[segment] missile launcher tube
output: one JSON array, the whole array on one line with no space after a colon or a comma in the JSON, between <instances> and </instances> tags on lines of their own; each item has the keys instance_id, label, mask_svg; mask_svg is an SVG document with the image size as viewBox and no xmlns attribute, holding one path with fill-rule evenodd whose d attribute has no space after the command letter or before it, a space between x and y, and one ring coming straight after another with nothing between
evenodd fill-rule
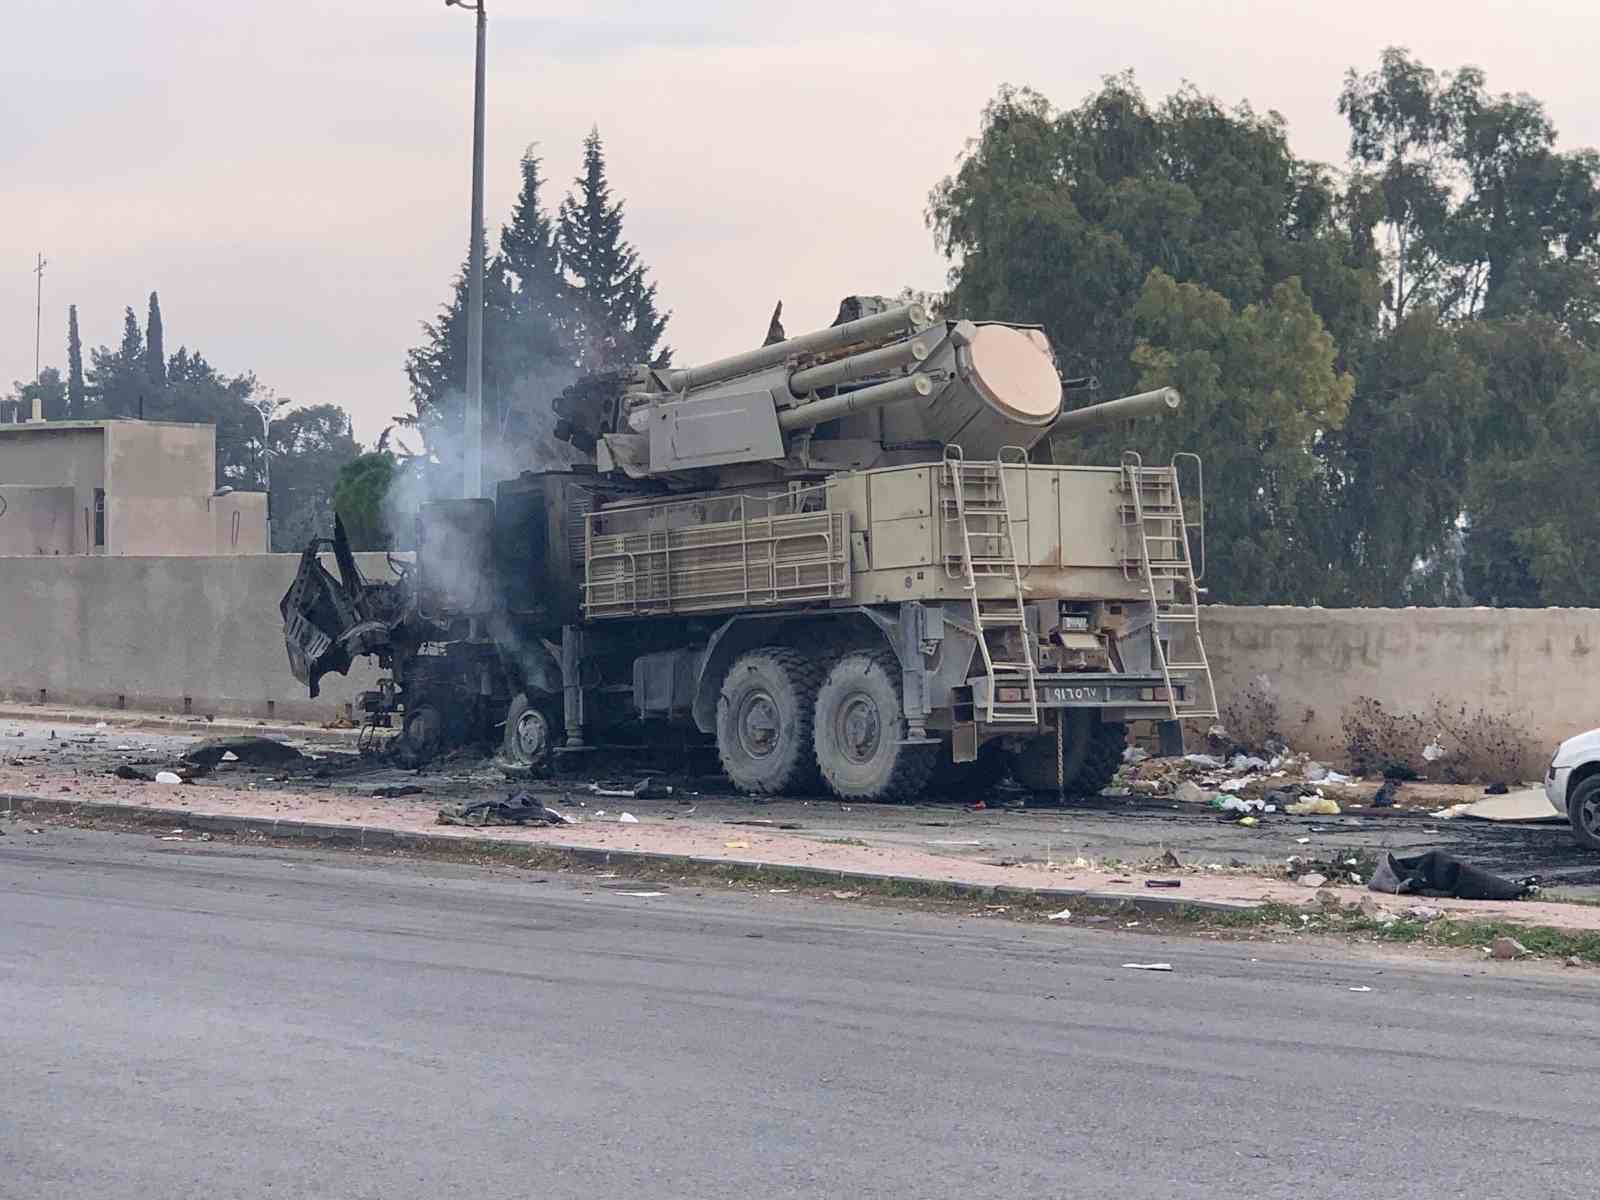
<instances>
[{"instance_id":1,"label":"missile launcher tube","mask_svg":"<svg viewBox=\"0 0 1600 1200\"><path fill-rule=\"evenodd\" d=\"M818 400L779 413L779 428L786 433L808 428L854 413L882 407L902 401L929 397L933 390L933 383L926 374L913 374L849 392Z\"/></svg>"},{"instance_id":2,"label":"missile launcher tube","mask_svg":"<svg viewBox=\"0 0 1600 1200\"><path fill-rule=\"evenodd\" d=\"M865 378L922 360L927 357L929 350L925 337L918 337L797 371L788 379L791 394L802 396L814 391Z\"/></svg>"},{"instance_id":3,"label":"missile launcher tube","mask_svg":"<svg viewBox=\"0 0 1600 1200\"><path fill-rule=\"evenodd\" d=\"M863 343L881 342L911 334L929 323L928 315L922 305L910 304L828 328L800 335L774 344L691 367L658 371L657 376L670 391L681 393L782 364L795 356L821 353Z\"/></svg>"}]
</instances>

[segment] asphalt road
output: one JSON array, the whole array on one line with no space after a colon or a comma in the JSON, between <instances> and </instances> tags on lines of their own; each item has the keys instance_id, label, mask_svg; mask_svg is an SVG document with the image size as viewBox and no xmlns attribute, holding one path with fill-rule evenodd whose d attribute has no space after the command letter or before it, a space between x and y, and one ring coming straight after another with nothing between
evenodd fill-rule
<instances>
[{"instance_id":1,"label":"asphalt road","mask_svg":"<svg viewBox=\"0 0 1600 1200\"><path fill-rule=\"evenodd\" d=\"M674 889L659 897L624 896L625 883L290 851L263 851L8 823L0 853L0 1196L21 1198L352 1197L990 1197L1283 1197L1593 1196L1600 1127L1600 975L1583 971L1416 957L1366 957L1346 947L1232 944L890 911L793 897ZM1174 964L1168 975L1123 968L1147 960Z\"/></svg>"}]
</instances>

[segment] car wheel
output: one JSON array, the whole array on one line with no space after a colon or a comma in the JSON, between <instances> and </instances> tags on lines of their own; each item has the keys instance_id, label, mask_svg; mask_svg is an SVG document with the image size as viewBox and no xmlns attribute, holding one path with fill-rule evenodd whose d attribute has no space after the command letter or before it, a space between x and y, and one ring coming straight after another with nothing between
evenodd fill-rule
<instances>
[{"instance_id":1,"label":"car wheel","mask_svg":"<svg viewBox=\"0 0 1600 1200\"><path fill-rule=\"evenodd\" d=\"M1568 794L1568 814L1575 838L1586 849L1600 852L1600 773L1582 779Z\"/></svg>"}]
</instances>

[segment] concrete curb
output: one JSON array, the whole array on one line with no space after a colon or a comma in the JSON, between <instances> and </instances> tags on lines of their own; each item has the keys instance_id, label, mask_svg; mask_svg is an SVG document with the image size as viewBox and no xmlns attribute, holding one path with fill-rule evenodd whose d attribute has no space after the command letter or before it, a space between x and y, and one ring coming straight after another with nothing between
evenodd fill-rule
<instances>
[{"instance_id":1,"label":"concrete curb","mask_svg":"<svg viewBox=\"0 0 1600 1200\"><path fill-rule=\"evenodd\" d=\"M480 848L506 853L519 853L550 868L566 865L590 867L636 866L717 869L745 878L776 875L820 885L854 884L880 891L996 902L1009 899L1119 906L1158 917L1195 909L1218 912L1249 912L1263 907L1262 903L1204 900L1166 895L1130 895L1081 889L1037 889L737 859L609 849L545 842L533 843L493 838L416 832L380 827L201 813L188 810L52 798L0 791L0 804L17 812L108 819L139 825L181 827L186 830L224 834L249 834L359 849L422 850Z\"/></svg>"},{"instance_id":2,"label":"concrete curb","mask_svg":"<svg viewBox=\"0 0 1600 1200\"><path fill-rule=\"evenodd\" d=\"M362 731L358 728L329 729L313 722L288 722L246 717L216 717L209 721L190 716L152 710L75 708L70 706L40 706L19 702L0 702L0 719L92 727L103 721L108 728L162 733L177 736L211 737L227 734L251 734L263 736L317 738L331 741L354 741Z\"/></svg>"}]
</instances>

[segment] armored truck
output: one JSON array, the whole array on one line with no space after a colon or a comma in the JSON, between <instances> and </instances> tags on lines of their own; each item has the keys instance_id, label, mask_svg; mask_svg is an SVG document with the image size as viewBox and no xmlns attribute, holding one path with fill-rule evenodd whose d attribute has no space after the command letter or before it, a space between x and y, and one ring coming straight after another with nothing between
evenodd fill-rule
<instances>
[{"instance_id":1,"label":"armored truck","mask_svg":"<svg viewBox=\"0 0 1600 1200\"><path fill-rule=\"evenodd\" d=\"M933 318L920 306L852 296L833 325L696 367L637 369L582 381L553 400L560 437L582 454L578 466L532 471L498 483L493 499L436 501L420 508L416 557L383 582L362 578L342 534L311 544L281 606L291 667L316 696L322 676L373 654L388 675L359 701L372 723L393 728L400 751L418 761L454 744L494 738L510 764L573 764L607 746L712 744L732 785L749 794L818 794L873 801L981 789L1007 775L1041 793L1089 793L1103 788L1121 760L1130 720L1158 721L1170 739L1184 719L1215 716L1215 697L1199 629L1203 543L1200 461L1189 454L1152 466L1129 450L1114 467L1050 463L1050 436L1156 416L1181 405L1172 388L1068 409L1080 381L1062 380L1049 339L1035 326ZM321 563L331 548L338 576Z\"/></svg>"}]
</instances>

